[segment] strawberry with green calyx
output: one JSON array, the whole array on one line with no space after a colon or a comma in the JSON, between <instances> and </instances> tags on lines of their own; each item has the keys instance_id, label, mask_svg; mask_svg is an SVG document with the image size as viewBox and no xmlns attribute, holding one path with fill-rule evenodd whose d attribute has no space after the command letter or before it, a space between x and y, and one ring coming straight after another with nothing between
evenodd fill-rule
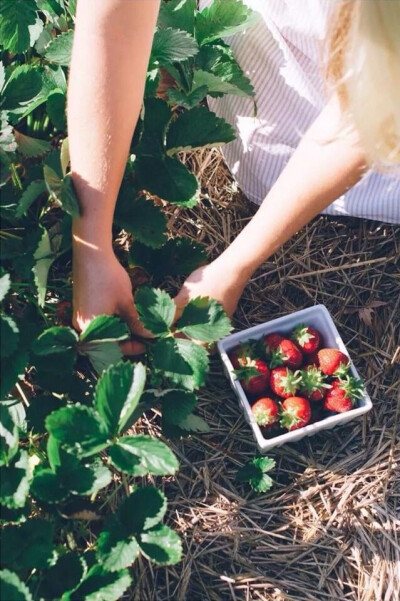
<instances>
[{"instance_id":1,"label":"strawberry with green calyx","mask_svg":"<svg viewBox=\"0 0 400 601\"><path fill-rule=\"evenodd\" d=\"M268 397L262 397L255 402L252 406L252 412L255 418L257 424L262 427L269 427L273 425L278 422L279 418L279 407L278 403L274 400Z\"/></svg>"},{"instance_id":2,"label":"strawberry with green calyx","mask_svg":"<svg viewBox=\"0 0 400 601\"><path fill-rule=\"evenodd\" d=\"M287 398L295 395L299 387L299 384L301 380L301 375L299 371L294 372L286 367L278 367L271 370L270 385L272 391L278 396L282 398Z\"/></svg>"},{"instance_id":3,"label":"strawberry with green calyx","mask_svg":"<svg viewBox=\"0 0 400 601\"><path fill-rule=\"evenodd\" d=\"M256 356L255 354L256 350L255 347L256 341L249 341L251 342L241 344L232 351L229 356L230 360L232 364L235 369L239 369L245 366Z\"/></svg>"},{"instance_id":4,"label":"strawberry with green calyx","mask_svg":"<svg viewBox=\"0 0 400 601\"><path fill-rule=\"evenodd\" d=\"M309 401L302 397L293 396L288 398L282 403L281 418L280 423L282 427L290 431L296 430L305 426L310 422L311 416L311 407Z\"/></svg>"},{"instance_id":5,"label":"strawberry with green calyx","mask_svg":"<svg viewBox=\"0 0 400 601\"><path fill-rule=\"evenodd\" d=\"M267 335L263 338L263 341L265 349L267 356L271 355L272 351L273 351L277 348L279 344L283 339L283 338L280 334L276 333L272 333Z\"/></svg>"},{"instance_id":6,"label":"strawberry with green calyx","mask_svg":"<svg viewBox=\"0 0 400 601\"><path fill-rule=\"evenodd\" d=\"M328 411L332 411L338 413L343 413L349 411L354 408L357 399L362 397L364 393L364 388L361 380L348 375L345 379L335 379L332 383L331 389L326 394L323 404L323 408Z\"/></svg>"},{"instance_id":7,"label":"strawberry with green calyx","mask_svg":"<svg viewBox=\"0 0 400 601\"><path fill-rule=\"evenodd\" d=\"M249 359L246 365L234 371L240 382L244 391L250 394L262 394L267 388L269 383L270 371L267 364L263 361L259 359Z\"/></svg>"},{"instance_id":8,"label":"strawberry with green calyx","mask_svg":"<svg viewBox=\"0 0 400 601\"><path fill-rule=\"evenodd\" d=\"M342 366L346 367L349 363L349 358L343 353L337 349L329 348L325 348L318 351L318 358L321 371L326 375L330 376L334 375L337 370Z\"/></svg>"},{"instance_id":9,"label":"strawberry with green calyx","mask_svg":"<svg viewBox=\"0 0 400 601\"><path fill-rule=\"evenodd\" d=\"M276 348L272 351L271 356L270 367L273 368L277 366L286 366L293 369L296 369L301 366L303 360L303 356L301 351L297 345L290 339L284 338L280 342Z\"/></svg>"},{"instance_id":10,"label":"strawberry with green calyx","mask_svg":"<svg viewBox=\"0 0 400 601\"><path fill-rule=\"evenodd\" d=\"M316 352L320 347L321 341L321 337L318 331L311 327L301 324L294 329L291 336L292 340L296 342L300 347L303 353L307 354L312 354Z\"/></svg>"},{"instance_id":11,"label":"strawberry with green calyx","mask_svg":"<svg viewBox=\"0 0 400 601\"><path fill-rule=\"evenodd\" d=\"M319 368L314 366L308 366L307 368L301 371L301 380L299 386L300 390L309 401L321 401L325 396L327 389L331 388L330 384L326 383L325 377Z\"/></svg>"}]
</instances>

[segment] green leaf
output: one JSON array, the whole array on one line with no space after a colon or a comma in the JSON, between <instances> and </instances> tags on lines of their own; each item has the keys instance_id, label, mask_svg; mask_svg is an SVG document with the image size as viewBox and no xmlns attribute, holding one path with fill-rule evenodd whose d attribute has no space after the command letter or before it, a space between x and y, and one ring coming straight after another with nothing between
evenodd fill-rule
<instances>
[{"instance_id":1,"label":"green leaf","mask_svg":"<svg viewBox=\"0 0 400 601\"><path fill-rule=\"evenodd\" d=\"M110 366L119 362L123 357L122 352L117 342L101 341L96 342L92 342L81 347L79 351L86 355L87 355L97 373L99 375Z\"/></svg>"},{"instance_id":2,"label":"green leaf","mask_svg":"<svg viewBox=\"0 0 400 601\"><path fill-rule=\"evenodd\" d=\"M92 409L76 403L75 405L62 408L49 415L46 419L46 427L49 433L57 440L67 448L77 451L80 456L86 456L94 454L103 449L107 446L108 430L106 425L101 417Z\"/></svg>"},{"instance_id":3,"label":"green leaf","mask_svg":"<svg viewBox=\"0 0 400 601\"><path fill-rule=\"evenodd\" d=\"M180 275L185 276L189 274L207 261L207 254L204 245L185 238L174 238L169 240L161 249L153 250L135 241L130 250L130 259L132 266L136 266L142 268L158 282L162 280L167 276L176 276Z\"/></svg>"},{"instance_id":4,"label":"green leaf","mask_svg":"<svg viewBox=\"0 0 400 601\"><path fill-rule=\"evenodd\" d=\"M171 1L161 3L158 19L158 27L179 29L193 35L194 31L195 17L197 6L196 0L169 0Z\"/></svg>"},{"instance_id":5,"label":"green leaf","mask_svg":"<svg viewBox=\"0 0 400 601\"><path fill-rule=\"evenodd\" d=\"M63 601L119 601L131 583L131 578L127 570L116 571L112 572L108 571L99 565L94 565L87 573L79 585L74 591L65 593L63 597Z\"/></svg>"},{"instance_id":6,"label":"green leaf","mask_svg":"<svg viewBox=\"0 0 400 601\"><path fill-rule=\"evenodd\" d=\"M49 165L45 164L43 168L44 177L48 191L55 200L60 203L64 210L73 217L78 217L80 214L79 204L72 180L71 174L68 174L62 179Z\"/></svg>"},{"instance_id":7,"label":"green leaf","mask_svg":"<svg viewBox=\"0 0 400 601\"><path fill-rule=\"evenodd\" d=\"M135 163L137 177L140 188L145 190L170 202L184 205L189 202L192 206L192 200L196 193L198 188L198 183L196 178L180 161L175 158L169 157L151 157L139 156ZM157 173L157 177L153 176Z\"/></svg>"},{"instance_id":8,"label":"green leaf","mask_svg":"<svg viewBox=\"0 0 400 601\"><path fill-rule=\"evenodd\" d=\"M130 418L138 403L144 388L146 377L146 369L142 363L138 363L134 365L128 362L121 362L110 367L102 375L97 384L94 403L95 407L107 426L110 435L114 435L123 430Z\"/></svg>"},{"instance_id":9,"label":"green leaf","mask_svg":"<svg viewBox=\"0 0 400 601\"><path fill-rule=\"evenodd\" d=\"M76 345L78 340L78 336L74 330L68 327L54 326L44 331L34 342L31 348L34 354L41 356L47 356L52 357L56 360L68 363L68 366L71 371L76 355Z\"/></svg>"},{"instance_id":10,"label":"green leaf","mask_svg":"<svg viewBox=\"0 0 400 601\"><path fill-rule=\"evenodd\" d=\"M130 333L128 327L118 316L102 315L93 319L81 335L79 345L79 352L87 355L98 373L100 374L111 365L119 362L122 358L122 354L118 342L130 338Z\"/></svg>"},{"instance_id":11,"label":"green leaf","mask_svg":"<svg viewBox=\"0 0 400 601\"><path fill-rule=\"evenodd\" d=\"M206 350L201 346L194 343L188 340L167 338L158 340L152 350L152 364L154 368L161 371L165 377L175 384L179 385L190 390L196 389L205 384L205 378L209 368L209 362Z\"/></svg>"},{"instance_id":12,"label":"green leaf","mask_svg":"<svg viewBox=\"0 0 400 601\"><path fill-rule=\"evenodd\" d=\"M29 26L34 25L37 17L35 0L3 0L2 3L0 18L0 36L4 49L12 53L20 53L24 52L29 48L30 42L30 37Z\"/></svg>"},{"instance_id":13,"label":"green leaf","mask_svg":"<svg viewBox=\"0 0 400 601\"><path fill-rule=\"evenodd\" d=\"M190 413L188 416L181 420L180 420L178 424L174 424L168 421L163 414L162 425L162 432L165 437L170 438L179 438L187 436L190 434L202 434L210 432L210 427L204 419L197 415Z\"/></svg>"},{"instance_id":14,"label":"green leaf","mask_svg":"<svg viewBox=\"0 0 400 601\"><path fill-rule=\"evenodd\" d=\"M44 573L40 591L40 596L46 599L58 599L64 592L73 590L79 583L84 575L85 567L84 558L73 552L68 552L58 558L56 564Z\"/></svg>"},{"instance_id":15,"label":"green leaf","mask_svg":"<svg viewBox=\"0 0 400 601\"><path fill-rule=\"evenodd\" d=\"M7 507L11 509L16 509L24 507L29 490L30 482L32 478L32 469L29 462L28 454L24 451L19 451L8 466L0 468L0 502Z\"/></svg>"},{"instance_id":16,"label":"green leaf","mask_svg":"<svg viewBox=\"0 0 400 601\"><path fill-rule=\"evenodd\" d=\"M8 357L14 353L18 346L19 338L19 330L16 324L13 319L9 316L5 315L0 315L0 335L1 349L0 353L2 358Z\"/></svg>"},{"instance_id":17,"label":"green leaf","mask_svg":"<svg viewBox=\"0 0 400 601\"><path fill-rule=\"evenodd\" d=\"M257 492L265 492L273 486L273 480L266 473L275 468L275 460L268 457L255 457L238 470L237 475L238 482L248 482L253 490Z\"/></svg>"},{"instance_id":18,"label":"green leaf","mask_svg":"<svg viewBox=\"0 0 400 601\"><path fill-rule=\"evenodd\" d=\"M126 340L130 335L128 325L118 317L113 315L101 315L94 318L80 335L80 343L88 344L89 343L101 341L113 341L111 342Z\"/></svg>"},{"instance_id":19,"label":"green leaf","mask_svg":"<svg viewBox=\"0 0 400 601\"><path fill-rule=\"evenodd\" d=\"M146 99L150 97L154 97L157 92L160 81L160 70L158 66L154 67L156 68L151 68L147 71L145 87L144 98Z\"/></svg>"},{"instance_id":20,"label":"green leaf","mask_svg":"<svg viewBox=\"0 0 400 601\"><path fill-rule=\"evenodd\" d=\"M170 528L162 524L158 524L157 526L141 534L139 540L140 549L147 558L159 565L170 565L178 563L182 557L182 543L180 538L177 533Z\"/></svg>"},{"instance_id":21,"label":"green leaf","mask_svg":"<svg viewBox=\"0 0 400 601\"><path fill-rule=\"evenodd\" d=\"M214 300L204 297L199 297L190 300L184 309L181 317L176 325L177 331L183 333L191 339L207 342L214 342L228 335L232 328L231 323L221 304Z\"/></svg>"},{"instance_id":22,"label":"green leaf","mask_svg":"<svg viewBox=\"0 0 400 601\"><path fill-rule=\"evenodd\" d=\"M38 303L40 307L44 307L47 287L48 276L50 268L56 257L51 248L50 238L47 230L40 226L42 233L42 235L36 250L33 255L35 262L34 266L32 270L33 271L34 279L38 294Z\"/></svg>"},{"instance_id":23,"label":"green leaf","mask_svg":"<svg viewBox=\"0 0 400 601\"><path fill-rule=\"evenodd\" d=\"M248 77L245 76L241 68L236 61L233 56L229 56L225 51L221 61L213 68L213 74L224 82L228 83L236 88L235 90L231 90L230 93L240 96L255 97L255 90Z\"/></svg>"},{"instance_id":24,"label":"green leaf","mask_svg":"<svg viewBox=\"0 0 400 601\"><path fill-rule=\"evenodd\" d=\"M66 96L64 92L58 89L50 93L47 102L47 113L53 124L58 130L62 131L66 131Z\"/></svg>"},{"instance_id":25,"label":"green leaf","mask_svg":"<svg viewBox=\"0 0 400 601\"><path fill-rule=\"evenodd\" d=\"M118 511L118 517L125 530L125 535L135 535L154 526L160 522L165 514L167 506L165 495L159 490L152 486L136 489L132 494L123 501Z\"/></svg>"},{"instance_id":26,"label":"green leaf","mask_svg":"<svg viewBox=\"0 0 400 601\"><path fill-rule=\"evenodd\" d=\"M17 146L18 151L26 158L37 158L42 157L48 153L51 149L51 145L49 141L45 140L36 139L21 133L14 129L14 136Z\"/></svg>"},{"instance_id":27,"label":"green leaf","mask_svg":"<svg viewBox=\"0 0 400 601\"><path fill-rule=\"evenodd\" d=\"M205 107L196 107L188 111L181 113L178 117L171 125L168 131L167 138L167 144L168 154L174 154L180 151L225 144L235 139L235 133L234 128L223 119L216 116L215 113L211 112Z\"/></svg>"},{"instance_id":28,"label":"green leaf","mask_svg":"<svg viewBox=\"0 0 400 601\"><path fill-rule=\"evenodd\" d=\"M0 570L0 598L5 601L33 601L29 588L19 579L18 575L8 570Z\"/></svg>"},{"instance_id":29,"label":"green leaf","mask_svg":"<svg viewBox=\"0 0 400 601\"><path fill-rule=\"evenodd\" d=\"M127 537L119 524L101 532L97 542L97 556L101 562L102 566L107 570L113 572L130 566L136 559L139 554L139 547L135 537Z\"/></svg>"},{"instance_id":30,"label":"green leaf","mask_svg":"<svg viewBox=\"0 0 400 601\"><path fill-rule=\"evenodd\" d=\"M118 200L115 217L115 220L117 224L131 234L138 240L144 244L152 248L158 248L166 242L167 220L161 208L154 205L152 201L140 196L134 199L125 194L120 194Z\"/></svg>"},{"instance_id":31,"label":"green leaf","mask_svg":"<svg viewBox=\"0 0 400 601\"><path fill-rule=\"evenodd\" d=\"M65 406L67 402L66 400L49 394L34 396L29 402L29 406L26 411L26 415L28 427L28 430L33 430L35 434L44 434L46 430L44 423L47 416L55 410Z\"/></svg>"},{"instance_id":32,"label":"green leaf","mask_svg":"<svg viewBox=\"0 0 400 601\"><path fill-rule=\"evenodd\" d=\"M45 57L47 60L61 66L69 66L71 58L72 49L74 33L72 30L57 36L48 46L46 50Z\"/></svg>"},{"instance_id":33,"label":"green leaf","mask_svg":"<svg viewBox=\"0 0 400 601\"><path fill-rule=\"evenodd\" d=\"M48 567L54 555L54 547L52 541L54 532L53 525L48 520L42 519L31 519L21 525L17 526L9 526L4 529L1 534L1 563L4 567L19 571L34 569L43 569Z\"/></svg>"},{"instance_id":34,"label":"green leaf","mask_svg":"<svg viewBox=\"0 0 400 601\"><path fill-rule=\"evenodd\" d=\"M7 273L1 266L0 269L0 302L4 299L9 290L11 285L11 281L9 273Z\"/></svg>"},{"instance_id":35,"label":"green leaf","mask_svg":"<svg viewBox=\"0 0 400 601\"><path fill-rule=\"evenodd\" d=\"M161 475L171 475L175 473L180 466L174 454L168 446L160 440L144 435L124 436L113 446L109 450L109 454L113 464L119 469L130 474L139 476L148 474ZM139 459L140 463L136 460Z\"/></svg>"},{"instance_id":36,"label":"green leaf","mask_svg":"<svg viewBox=\"0 0 400 601\"><path fill-rule=\"evenodd\" d=\"M170 101L179 105L187 109L192 109L202 101L205 97L207 95L208 89L206 85L198 87L188 94L175 88L170 88L167 93L168 97Z\"/></svg>"},{"instance_id":37,"label":"green leaf","mask_svg":"<svg viewBox=\"0 0 400 601\"><path fill-rule=\"evenodd\" d=\"M44 11L48 13L52 16L61 16L63 13L63 6L61 5L61 1L63 4L63 0L37 0L38 10Z\"/></svg>"},{"instance_id":38,"label":"green leaf","mask_svg":"<svg viewBox=\"0 0 400 601\"><path fill-rule=\"evenodd\" d=\"M62 354L66 351L74 348L78 340L78 336L72 328L61 326L54 326L42 332L32 346L32 351L38 355L44 356L58 354Z\"/></svg>"},{"instance_id":39,"label":"green leaf","mask_svg":"<svg viewBox=\"0 0 400 601\"><path fill-rule=\"evenodd\" d=\"M35 471L35 474L32 482L30 491L33 497L47 504L57 504L68 498L69 494L68 490L64 488L58 476L49 468L42 468Z\"/></svg>"},{"instance_id":40,"label":"green leaf","mask_svg":"<svg viewBox=\"0 0 400 601\"><path fill-rule=\"evenodd\" d=\"M46 185L44 180L35 180L30 182L28 186L24 191L21 196L15 213L17 218L19 218L27 214L27 211L38 197L47 191Z\"/></svg>"},{"instance_id":41,"label":"green leaf","mask_svg":"<svg viewBox=\"0 0 400 601\"><path fill-rule=\"evenodd\" d=\"M172 390L161 396L162 408L162 416L165 421L171 424L178 425L188 417L196 407L197 403L196 397L193 393L181 390Z\"/></svg>"},{"instance_id":42,"label":"green leaf","mask_svg":"<svg viewBox=\"0 0 400 601\"><path fill-rule=\"evenodd\" d=\"M64 488L73 494L82 495L93 495L97 494L99 490L109 485L111 481L111 473L105 465L100 460L90 463L86 460L80 460L72 454L68 453L61 449L60 452L60 464L56 470L57 475Z\"/></svg>"},{"instance_id":43,"label":"green leaf","mask_svg":"<svg viewBox=\"0 0 400 601\"><path fill-rule=\"evenodd\" d=\"M1 366L0 370L1 374L0 385L0 395L3 399L10 391L19 378L23 375L28 364L29 358L29 353L25 351L21 351L18 349L13 355L1 361Z\"/></svg>"},{"instance_id":44,"label":"green leaf","mask_svg":"<svg viewBox=\"0 0 400 601\"><path fill-rule=\"evenodd\" d=\"M135 294L135 304L142 323L149 331L158 336L168 335L175 316L176 306L172 298L163 290L145 287L140 287Z\"/></svg>"},{"instance_id":45,"label":"green leaf","mask_svg":"<svg viewBox=\"0 0 400 601\"><path fill-rule=\"evenodd\" d=\"M198 45L195 39L187 32L176 29L167 28L157 30L154 35L151 56L151 61L154 65L156 61L159 65L163 66L169 63L184 61L198 52Z\"/></svg>"},{"instance_id":46,"label":"green leaf","mask_svg":"<svg viewBox=\"0 0 400 601\"><path fill-rule=\"evenodd\" d=\"M61 191L59 199L64 210L72 217L80 217L80 209L78 200L74 186L71 174L67 173L63 179L61 187Z\"/></svg>"},{"instance_id":47,"label":"green leaf","mask_svg":"<svg viewBox=\"0 0 400 601\"><path fill-rule=\"evenodd\" d=\"M199 44L203 44L208 43L219 38L232 35L254 24L258 15L248 7L240 0L215 0L210 6L205 8L196 15L196 21L195 25L196 31L196 38Z\"/></svg>"},{"instance_id":48,"label":"green leaf","mask_svg":"<svg viewBox=\"0 0 400 601\"><path fill-rule=\"evenodd\" d=\"M1 402L0 407L0 465L8 465L9 461L14 457L18 450L19 436L18 427L13 418L13 415L8 406Z\"/></svg>"},{"instance_id":49,"label":"green leaf","mask_svg":"<svg viewBox=\"0 0 400 601\"><path fill-rule=\"evenodd\" d=\"M9 111L17 108L21 105L25 105L39 94L42 86L42 81L39 69L30 65L18 65L13 71L7 81L2 93L3 99L1 105L2 109Z\"/></svg>"}]
</instances>

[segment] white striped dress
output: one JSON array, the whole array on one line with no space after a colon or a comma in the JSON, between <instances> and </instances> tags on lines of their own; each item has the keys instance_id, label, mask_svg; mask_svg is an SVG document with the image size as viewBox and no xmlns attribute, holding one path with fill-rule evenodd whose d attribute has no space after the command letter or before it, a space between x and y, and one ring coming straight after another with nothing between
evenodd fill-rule
<instances>
[{"instance_id":1,"label":"white striped dress","mask_svg":"<svg viewBox=\"0 0 400 601\"><path fill-rule=\"evenodd\" d=\"M255 119L253 103L249 99L230 95L217 99L209 99L210 108L235 126L238 139L222 149L228 165L243 191L251 201L260 204L284 168L305 132L317 117L326 102L321 62L323 42L326 38L333 0L245 0L245 4L260 13L260 18L255 26L233 36L228 41L242 69L250 79L255 89L258 112ZM400 224L400 176L379 174L370 170L360 182L326 209L325 214L355 216ZM211 0L200 0L201 9L209 4Z\"/></svg>"}]
</instances>

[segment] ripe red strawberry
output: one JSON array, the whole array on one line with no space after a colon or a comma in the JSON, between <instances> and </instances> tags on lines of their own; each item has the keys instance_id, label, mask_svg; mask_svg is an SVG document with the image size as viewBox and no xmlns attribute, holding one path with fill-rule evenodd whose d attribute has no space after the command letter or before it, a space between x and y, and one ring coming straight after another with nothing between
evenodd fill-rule
<instances>
[{"instance_id":1,"label":"ripe red strawberry","mask_svg":"<svg viewBox=\"0 0 400 601\"><path fill-rule=\"evenodd\" d=\"M330 385L326 383L325 378L320 369L314 366L308 366L307 368L301 371L301 379L299 387L301 391L308 400L313 401L321 401L325 396L326 392Z\"/></svg>"},{"instance_id":2,"label":"ripe red strawberry","mask_svg":"<svg viewBox=\"0 0 400 601\"><path fill-rule=\"evenodd\" d=\"M281 418L280 422L281 426L291 431L301 428L308 424L311 418L311 409L310 404L306 398L293 396L286 399L282 404Z\"/></svg>"},{"instance_id":3,"label":"ripe red strawberry","mask_svg":"<svg viewBox=\"0 0 400 601\"><path fill-rule=\"evenodd\" d=\"M300 372L295 372L295 373L286 367L278 367L271 370L270 385L271 388L274 393L282 398L287 398L295 395L298 389L301 378Z\"/></svg>"},{"instance_id":4,"label":"ripe red strawberry","mask_svg":"<svg viewBox=\"0 0 400 601\"><path fill-rule=\"evenodd\" d=\"M271 368L282 365L289 367L293 369L297 369L302 364L303 358L302 353L298 346L291 340L286 338L283 338L275 349L271 352L271 359L270 366Z\"/></svg>"},{"instance_id":5,"label":"ripe red strawberry","mask_svg":"<svg viewBox=\"0 0 400 601\"><path fill-rule=\"evenodd\" d=\"M250 394L262 394L267 388L269 383L270 371L266 363L259 359L249 359L245 366L235 371L235 373L239 379L244 391Z\"/></svg>"},{"instance_id":6,"label":"ripe red strawberry","mask_svg":"<svg viewBox=\"0 0 400 601\"><path fill-rule=\"evenodd\" d=\"M65 300L58 303L56 310L56 315L58 322L64 325L68 325L71 323L72 315L72 305L70 301Z\"/></svg>"},{"instance_id":7,"label":"ripe red strawberry","mask_svg":"<svg viewBox=\"0 0 400 601\"><path fill-rule=\"evenodd\" d=\"M319 349L321 341L321 337L318 331L311 327L301 324L294 329L292 333L291 337L300 347L302 351L306 354L310 354L314 353Z\"/></svg>"},{"instance_id":8,"label":"ripe red strawberry","mask_svg":"<svg viewBox=\"0 0 400 601\"><path fill-rule=\"evenodd\" d=\"M344 380L336 379L332 382L332 387L327 393L323 403L323 408L328 411L333 411L339 413L347 412L355 406L356 400L362 396L364 392L362 381L356 378L349 376L347 376Z\"/></svg>"},{"instance_id":9,"label":"ripe red strawberry","mask_svg":"<svg viewBox=\"0 0 400 601\"><path fill-rule=\"evenodd\" d=\"M321 371L326 375L334 375L337 370L342 366L346 367L349 363L349 358L337 349L325 348L318 351L318 358L320 366Z\"/></svg>"},{"instance_id":10,"label":"ripe red strawberry","mask_svg":"<svg viewBox=\"0 0 400 601\"><path fill-rule=\"evenodd\" d=\"M279 344L283 339L283 338L280 334L276 333L273 333L266 335L263 340L264 342L265 348L267 355L271 355L272 351L276 349Z\"/></svg>"},{"instance_id":11,"label":"ripe red strawberry","mask_svg":"<svg viewBox=\"0 0 400 601\"><path fill-rule=\"evenodd\" d=\"M274 400L268 397L262 397L256 401L252 407L252 412L255 418L256 422L259 426L264 427L271 426L277 422L279 418L279 407L278 403Z\"/></svg>"}]
</instances>

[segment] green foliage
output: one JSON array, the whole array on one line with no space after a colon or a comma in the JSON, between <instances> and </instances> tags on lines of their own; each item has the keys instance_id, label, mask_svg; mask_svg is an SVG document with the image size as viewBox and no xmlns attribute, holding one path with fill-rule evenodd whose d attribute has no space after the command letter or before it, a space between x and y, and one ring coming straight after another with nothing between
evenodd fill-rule
<instances>
[{"instance_id":1,"label":"green foliage","mask_svg":"<svg viewBox=\"0 0 400 601\"><path fill-rule=\"evenodd\" d=\"M34 0L3 0L0 16L0 37L5 48L13 53L22 53L28 49L30 44L30 34L29 27L35 24L37 16L36 13L36 5Z\"/></svg>"},{"instance_id":2,"label":"green foliage","mask_svg":"<svg viewBox=\"0 0 400 601\"><path fill-rule=\"evenodd\" d=\"M137 292L135 296L135 303L142 323L149 331L158 336L169 335L174 320L176 309L174 301L165 291L158 289L152 289L145 287L141 287Z\"/></svg>"},{"instance_id":3,"label":"green foliage","mask_svg":"<svg viewBox=\"0 0 400 601\"><path fill-rule=\"evenodd\" d=\"M135 434L128 429L146 412L151 412L167 438L209 431L206 423L197 413L196 390L205 383L209 365L207 350L194 341L213 342L230 332L229 320L216 302L197 298L189 304L176 324L174 299L159 287L136 289L135 301L139 315L154 337L145 341L146 351L138 364L123 360L120 344L132 336L126 324L116 315L99 315L78 335L66 320L59 302L71 300L71 221L79 215L79 204L70 173L66 116L67 78L72 49L76 0L3 0L0 9L1 59L0 63L2 266L0 271L1 333L0 438L0 491L2 538L1 598L18 600L61 599L65 601L117 601L133 583L128 570L139 554L158 565L177 563L182 555L182 542L176 533L162 522L167 509L166 497L157 489L163 476L173 476L178 470L178 460L166 442L145 432ZM113 232L125 243L115 250L124 264L143 269L158 286L168 277L185 276L208 261L204 246L184 238L174 238L168 230L167 202L193 208L201 196L197 180L182 160L181 151L228 143L234 136L232 127L205 108L205 96L231 93L253 98L254 90L221 37L242 29L252 21L250 11L237 0L219 1L199 14L195 0L174 0L162 3L147 76L144 106L135 131L118 200ZM111 516L105 498L112 479L116 487L123 476L131 491ZM92 552L85 548L87 524L84 511L99 518L90 538ZM157 97L158 86L167 74L165 99ZM151 477L154 486L137 487L137 478Z\"/></svg>"},{"instance_id":4,"label":"green foliage","mask_svg":"<svg viewBox=\"0 0 400 601\"><path fill-rule=\"evenodd\" d=\"M157 30L154 36L151 59L152 62L164 66L170 63L184 61L198 53L198 46L196 40L189 34L183 31L176 29L168 28Z\"/></svg>"},{"instance_id":5,"label":"green foliage","mask_svg":"<svg viewBox=\"0 0 400 601\"><path fill-rule=\"evenodd\" d=\"M235 135L233 127L226 123L223 119L219 118L213 113L209 111L204 107L195 107L183 113L173 122L168 131L167 140L167 148L169 154L174 154L181 151L210 146L225 144L235 139Z\"/></svg>"},{"instance_id":6,"label":"green foliage","mask_svg":"<svg viewBox=\"0 0 400 601\"><path fill-rule=\"evenodd\" d=\"M0 570L0 598L9 601L33 601L31 594L28 588L19 578L17 574L8 570Z\"/></svg>"},{"instance_id":7,"label":"green foliage","mask_svg":"<svg viewBox=\"0 0 400 601\"><path fill-rule=\"evenodd\" d=\"M123 430L130 418L138 403L144 388L146 377L146 371L143 364L138 363L134 366L129 363L125 363L121 362L108 368L102 375L97 385L94 402L94 404L99 414L107 425L109 434L114 436Z\"/></svg>"},{"instance_id":8,"label":"green foliage","mask_svg":"<svg viewBox=\"0 0 400 601\"><path fill-rule=\"evenodd\" d=\"M254 491L260 493L268 491L273 485L273 480L267 473L275 468L275 460L268 457L259 456L254 458L238 470L237 477L238 481L243 482L248 482Z\"/></svg>"},{"instance_id":9,"label":"green foliage","mask_svg":"<svg viewBox=\"0 0 400 601\"><path fill-rule=\"evenodd\" d=\"M177 331L182 333L191 338L206 342L214 342L225 336L227 336L231 330L231 326L230 321L220 304L215 301L205 298L197 297L189 302L184 309L182 315L177 323Z\"/></svg>"},{"instance_id":10,"label":"green foliage","mask_svg":"<svg viewBox=\"0 0 400 601\"><path fill-rule=\"evenodd\" d=\"M225 36L232 35L244 29L254 23L255 17L255 13L240 0L215 0L210 6L205 8L197 15L196 22L196 38L200 44L205 44L213 41Z\"/></svg>"}]
</instances>

